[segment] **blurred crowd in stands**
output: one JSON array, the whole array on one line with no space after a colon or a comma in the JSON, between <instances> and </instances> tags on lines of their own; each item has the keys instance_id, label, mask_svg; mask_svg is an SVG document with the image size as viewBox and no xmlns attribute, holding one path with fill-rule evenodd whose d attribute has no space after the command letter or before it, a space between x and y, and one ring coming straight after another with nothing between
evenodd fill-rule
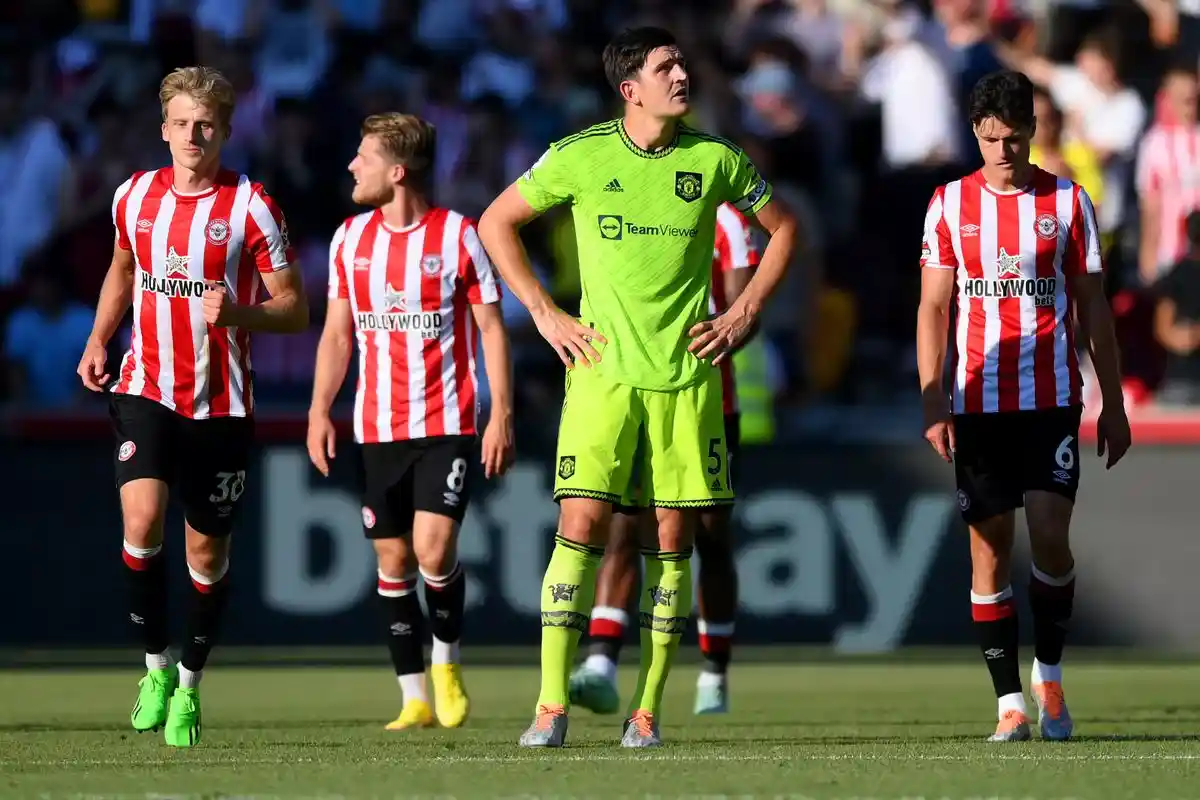
<instances>
[{"instance_id":1,"label":"blurred crowd in stands","mask_svg":"<svg viewBox=\"0 0 1200 800\"><path fill-rule=\"evenodd\" d=\"M1200 0L787 0L9 0L0 7L0 324L2 400L7 408L103 408L74 375L112 249L111 194L132 171L166 165L156 93L162 74L177 66L202 62L222 69L240 92L225 164L265 184L287 215L315 312L308 335L257 337L254 358L260 408L306 408L325 289L328 241L340 221L353 212L347 171L363 116L386 108L416 112L439 128L436 201L475 217L555 139L620 112L604 80L599 55L610 33L627 24L660 23L680 36L693 79L694 125L736 140L802 216L805 242L790 279L766 313L763 331L770 386L780 418L836 407L901 409L917 402L913 341L922 219L932 190L979 165L963 102L978 77L1006 65L1024 70L1040 88L1035 162L1082 183L1097 203L1131 402L1200 404L1200 220L1187 218L1200 204L1200 154L1196 78L1200 57ZM535 267L567 307L579 294L570 215L554 212L526 230ZM562 376L518 302L505 300L520 372L519 403L553 403ZM114 365L125 344L113 342Z\"/></svg>"}]
</instances>

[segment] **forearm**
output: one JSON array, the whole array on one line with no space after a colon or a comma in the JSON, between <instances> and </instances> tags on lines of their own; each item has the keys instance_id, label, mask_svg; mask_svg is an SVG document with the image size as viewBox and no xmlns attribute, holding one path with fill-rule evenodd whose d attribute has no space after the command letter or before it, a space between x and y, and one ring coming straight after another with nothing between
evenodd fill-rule
<instances>
[{"instance_id":1,"label":"forearm","mask_svg":"<svg viewBox=\"0 0 1200 800\"><path fill-rule=\"evenodd\" d=\"M517 298L532 314L536 315L556 306L553 299L534 274L517 228L509 224L492 219L485 213L478 225L478 234L483 245L504 282Z\"/></svg>"},{"instance_id":2,"label":"forearm","mask_svg":"<svg viewBox=\"0 0 1200 800\"><path fill-rule=\"evenodd\" d=\"M942 379L945 362L948 324L948 314L946 309L922 303L918 310L916 343L918 371L922 397L928 400L944 398Z\"/></svg>"},{"instance_id":3,"label":"forearm","mask_svg":"<svg viewBox=\"0 0 1200 800\"><path fill-rule=\"evenodd\" d=\"M1089 352L1105 406L1112 404L1123 405L1123 392L1121 386L1119 359L1119 347L1116 340L1115 328L1107 300L1102 292L1097 292L1089 300L1086 305L1081 307L1080 324L1088 345Z\"/></svg>"},{"instance_id":4,"label":"forearm","mask_svg":"<svg viewBox=\"0 0 1200 800\"><path fill-rule=\"evenodd\" d=\"M305 299L297 293L289 293L271 298L262 303L250 305L237 304L232 307L232 315L231 326L254 332L277 333L295 333L303 331L308 326L308 308Z\"/></svg>"},{"instance_id":5,"label":"forearm","mask_svg":"<svg viewBox=\"0 0 1200 800\"><path fill-rule=\"evenodd\" d=\"M315 364L313 393L309 415L327 416L347 374L351 355L351 342L347 337L322 335L318 347Z\"/></svg>"},{"instance_id":6,"label":"forearm","mask_svg":"<svg viewBox=\"0 0 1200 800\"><path fill-rule=\"evenodd\" d=\"M116 332L132 301L133 285L133 273L114 263L107 273L100 292L93 328L89 338L103 347L107 345Z\"/></svg>"},{"instance_id":7,"label":"forearm","mask_svg":"<svg viewBox=\"0 0 1200 800\"><path fill-rule=\"evenodd\" d=\"M502 326L482 332L481 339L485 362L485 366L491 397L491 419L511 418L513 412L512 377L511 355L508 338Z\"/></svg>"},{"instance_id":8,"label":"forearm","mask_svg":"<svg viewBox=\"0 0 1200 800\"><path fill-rule=\"evenodd\" d=\"M736 313L747 312L756 317L782 281L792 261L796 245L797 226L794 220L789 219L783 223L771 234L759 265L753 276L737 299L731 305L730 310Z\"/></svg>"},{"instance_id":9,"label":"forearm","mask_svg":"<svg viewBox=\"0 0 1200 800\"><path fill-rule=\"evenodd\" d=\"M1139 272L1144 282L1151 281L1157 272L1158 263L1158 249L1160 232L1157 215L1144 210L1141 221L1138 257Z\"/></svg>"}]
</instances>

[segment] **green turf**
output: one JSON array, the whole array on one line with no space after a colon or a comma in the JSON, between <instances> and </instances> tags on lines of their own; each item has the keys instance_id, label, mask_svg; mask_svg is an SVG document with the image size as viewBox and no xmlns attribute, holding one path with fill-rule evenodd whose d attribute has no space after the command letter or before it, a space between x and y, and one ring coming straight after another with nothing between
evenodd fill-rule
<instances>
[{"instance_id":1,"label":"green turf","mask_svg":"<svg viewBox=\"0 0 1200 800\"><path fill-rule=\"evenodd\" d=\"M574 713L568 749L546 752L519 751L514 742L529 719L538 676L533 668L477 667L466 670L474 711L466 729L388 734L381 727L398 712L396 684L383 668L213 668L204 680L205 740L194 751L171 751L157 734L138 735L129 729L128 716L139 675L134 671L0 671L0 797L496 797L580 797L777 796L824 798L1172 798L1200 796L1200 667L1190 665L1087 664L1069 669L1066 686L1077 725L1078 740L1064 744L1040 742L993 746L982 741L994 723L994 701L983 664L825 664L808 666L742 665L735 670L732 715L694 719L689 713L695 668L679 669L669 691L663 728L668 747L650 752L626 752L617 747L621 717ZM631 691L634 675L624 672L622 689Z\"/></svg>"}]
</instances>

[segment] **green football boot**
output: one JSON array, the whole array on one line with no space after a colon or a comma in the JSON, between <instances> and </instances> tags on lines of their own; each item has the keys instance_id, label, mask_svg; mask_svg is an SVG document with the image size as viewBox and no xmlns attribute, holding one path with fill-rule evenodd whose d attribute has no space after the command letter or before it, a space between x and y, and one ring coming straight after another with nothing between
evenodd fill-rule
<instances>
[{"instance_id":1,"label":"green football boot","mask_svg":"<svg viewBox=\"0 0 1200 800\"><path fill-rule=\"evenodd\" d=\"M166 723L171 697L178 684L178 671L175 665L162 669L150 669L139 682L139 693L131 714L131 722L134 729L139 732L156 731Z\"/></svg>"},{"instance_id":2,"label":"green football boot","mask_svg":"<svg viewBox=\"0 0 1200 800\"><path fill-rule=\"evenodd\" d=\"M201 736L201 711L198 688L177 688L174 693L165 727L165 740L168 745L183 748L192 747L199 743Z\"/></svg>"}]
</instances>

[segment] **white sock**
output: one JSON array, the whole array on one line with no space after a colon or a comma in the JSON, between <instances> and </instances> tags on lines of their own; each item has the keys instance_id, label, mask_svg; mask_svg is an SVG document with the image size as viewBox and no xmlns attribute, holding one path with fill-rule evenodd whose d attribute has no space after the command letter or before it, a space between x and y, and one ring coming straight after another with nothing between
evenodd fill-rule
<instances>
[{"instance_id":1,"label":"white sock","mask_svg":"<svg viewBox=\"0 0 1200 800\"><path fill-rule=\"evenodd\" d=\"M199 686L203 672L203 670L192 671L180 664L178 668L179 676L179 688L193 689Z\"/></svg>"},{"instance_id":2,"label":"white sock","mask_svg":"<svg viewBox=\"0 0 1200 800\"><path fill-rule=\"evenodd\" d=\"M714 687L723 686L727 681L726 675L718 673L705 671L701 671L697 681L697 686L702 688L707 687Z\"/></svg>"},{"instance_id":3,"label":"white sock","mask_svg":"<svg viewBox=\"0 0 1200 800\"><path fill-rule=\"evenodd\" d=\"M459 644L457 641L453 642L444 642L433 636L432 642L431 655L431 664L459 664Z\"/></svg>"},{"instance_id":4,"label":"white sock","mask_svg":"<svg viewBox=\"0 0 1200 800\"><path fill-rule=\"evenodd\" d=\"M403 701L406 705L409 701L418 700L428 703L425 672L397 676L402 693Z\"/></svg>"},{"instance_id":5,"label":"white sock","mask_svg":"<svg viewBox=\"0 0 1200 800\"><path fill-rule=\"evenodd\" d=\"M1031 683L1035 684L1047 682L1048 681L1062 683L1062 667L1061 663L1054 665L1045 664L1039 661L1035 658L1032 671Z\"/></svg>"},{"instance_id":6,"label":"white sock","mask_svg":"<svg viewBox=\"0 0 1200 800\"><path fill-rule=\"evenodd\" d=\"M168 650L158 654L148 653L145 654L145 663L148 670L169 668L173 662Z\"/></svg>"},{"instance_id":7,"label":"white sock","mask_svg":"<svg viewBox=\"0 0 1200 800\"><path fill-rule=\"evenodd\" d=\"M1026 708L1024 695L1021 691L1001 696L998 700L998 717L1002 718L1006 712L1015 711L1025 714Z\"/></svg>"},{"instance_id":8,"label":"white sock","mask_svg":"<svg viewBox=\"0 0 1200 800\"><path fill-rule=\"evenodd\" d=\"M616 683L617 669L617 665L613 660L602 654L593 654L588 656L585 662L585 668L602 676L611 683Z\"/></svg>"}]
</instances>

